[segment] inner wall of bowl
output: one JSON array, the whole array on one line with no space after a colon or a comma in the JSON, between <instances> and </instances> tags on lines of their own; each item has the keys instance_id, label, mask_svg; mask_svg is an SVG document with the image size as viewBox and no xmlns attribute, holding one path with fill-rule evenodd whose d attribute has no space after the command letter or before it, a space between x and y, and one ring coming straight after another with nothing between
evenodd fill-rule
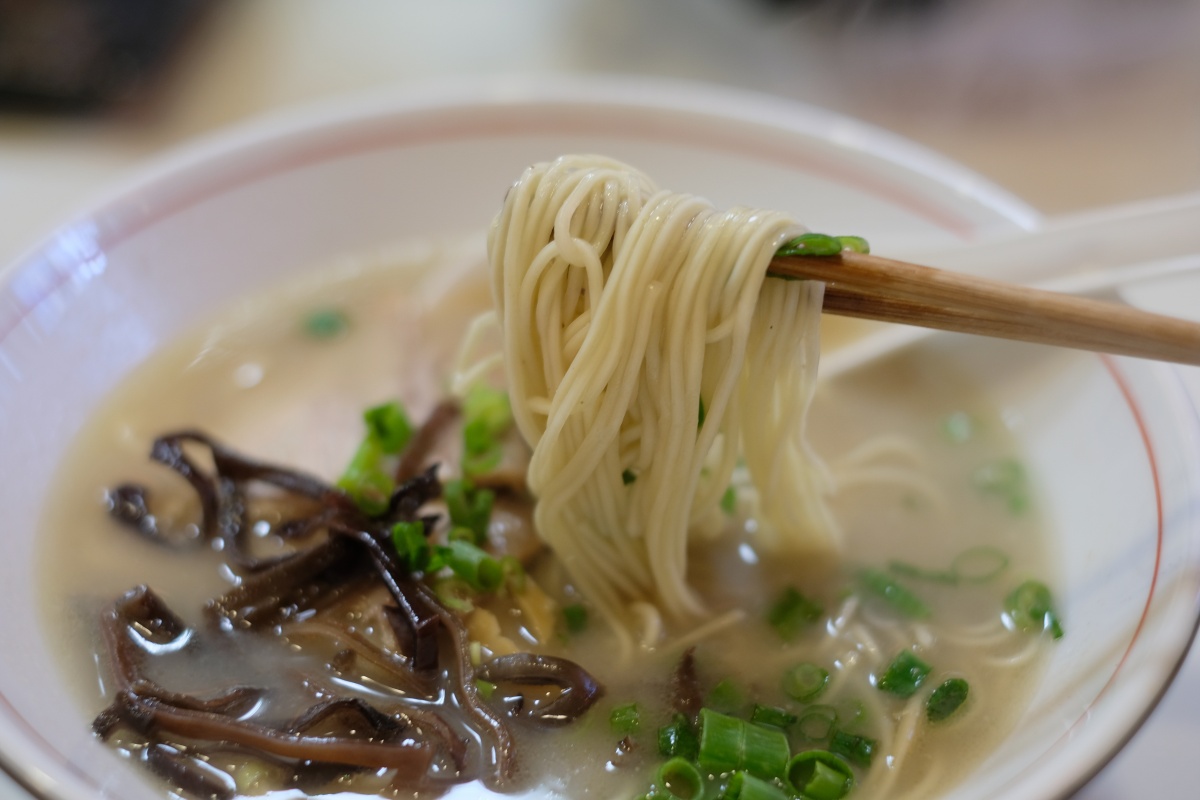
<instances>
[{"instance_id":1,"label":"inner wall of bowl","mask_svg":"<svg viewBox=\"0 0 1200 800\"><path fill-rule=\"evenodd\" d=\"M958 354L948 347L944 355L973 373L999 403L1021 443L1058 547L1062 569L1060 605L1068 635L1056 643L1042 683L1013 735L950 797L1066 797L1110 758L1132 733L1166 686L1186 649L1195 623L1198 549L1197 469L1200 435L1194 404L1169 366L1014 344L980 343Z\"/></svg>"},{"instance_id":2,"label":"inner wall of bowl","mask_svg":"<svg viewBox=\"0 0 1200 800\"><path fill-rule=\"evenodd\" d=\"M622 132L597 130L598 120L575 122L559 113L497 107L476 120L459 116L431 128L401 115L373 120L364 133L361 120L351 119L293 134L255 139L198 163L186 164L60 234L16 271L0 297L0 433L10 473L0 488L0 502L9 514L0 575L12 608L27 611L0 618L0 635L8 645L0 653L0 752L48 797L113 796L128 800L155 795L89 737L87 711L74 706L65 692L32 693L33 688L51 687L60 673L37 623L37 544L33 536L44 503L53 501L53 469L92 407L121 377L162 343L246 293L332 263L337 257L412 238L482 232L507 186L527 163L563 152L597 149L642 166L666 184L703 192L719 202L749 202L788 208L790 199L821 197L820 207L808 215L830 230L856 232L898 248L910 243L947 246L997 215L928 179L888 167L880 178L880 159L812 137L725 120L698 121L698 114L635 111L621 117ZM920 208L939 205L946 212L930 215Z\"/></svg>"}]
</instances>

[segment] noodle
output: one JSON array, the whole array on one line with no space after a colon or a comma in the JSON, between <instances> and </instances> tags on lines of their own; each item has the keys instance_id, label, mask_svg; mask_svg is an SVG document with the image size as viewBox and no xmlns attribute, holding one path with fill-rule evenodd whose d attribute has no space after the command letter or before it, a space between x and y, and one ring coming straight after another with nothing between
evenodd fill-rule
<instances>
[{"instance_id":1,"label":"noodle","mask_svg":"<svg viewBox=\"0 0 1200 800\"><path fill-rule=\"evenodd\" d=\"M535 524L586 597L618 628L630 626L630 603L651 602L673 619L696 617L704 608L687 581L687 545L692 537L716 535L725 525L719 504L741 459L762 503L758 539L765 548L826 552L837 545L836 530L824 503L829 478L805 442L804 419L814 389L823 283L766 279L767 264L780 245L804 230L784 214L742 208L719 212L699 198L660 191L638 171L604 158L571 156L531 166L510 190L489 237L493 287L515 422L533 450L527 482L538 499Z\"/></svg>"}]
</instances>

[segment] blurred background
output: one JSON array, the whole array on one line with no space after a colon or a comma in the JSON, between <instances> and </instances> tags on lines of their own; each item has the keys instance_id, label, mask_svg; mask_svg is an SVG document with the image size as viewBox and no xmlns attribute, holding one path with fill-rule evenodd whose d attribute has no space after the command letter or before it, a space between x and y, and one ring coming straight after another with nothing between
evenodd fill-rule
<instances>
[{"instance_id":1,"label":"blurred background","mask_svg":"<svg viewBox=\"0 0 1200 800\"><path fill-rule=\"evenodd\" d=\"M1052 216L1200 190L1200 2L1194 0L455 0L0 0L0 268L94 198L166 149L240 121L337 97L475 75L635 74L707 81L823 106L889 129L961 162ZM1114 800L1154 793L1144 779L1163 770L1194 785L1200 782L1200 761L1190 754L1192 718L1200 714L1200 669L1192 658L1189 674L1133 745L1081 795L1089 800ZM0 799L20 796L0 780Z\"/></svg>"},{"instance_id":2,"label":"blurred background","mask_svg":"<svg viewBox=\"0 0 1200 800\"><path fill-rule=\"evenodd\" d=\"M507 0L443 0L0 0L0 265L9 260L100 189L164 148L251 117L344 94L477 74L614 73L655 75L715 82L821 105L890 129L961 161L1050 215L1200 189L1200 3L1195 0Z\"/></svg>"}]
</instances>

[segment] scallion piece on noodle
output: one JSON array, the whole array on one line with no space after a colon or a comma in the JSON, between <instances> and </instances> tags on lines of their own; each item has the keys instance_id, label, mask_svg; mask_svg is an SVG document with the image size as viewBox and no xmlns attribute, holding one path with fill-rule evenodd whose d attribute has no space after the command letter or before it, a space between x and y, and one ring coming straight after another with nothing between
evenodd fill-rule
<instances>
[{"instance_id":1,"label":"scallion piece on noodle","mask_svg":"<svg viewBox=\"0 0 1200 800\"><path fill-rule=\"evenodd\" d=\"M840 254L846 248L838 237L830 236L825 234L810 232L801 235L789 240L777 249L776 255L781 257L794 256L832 256Z\"/></svg>"},{"instance_id":2,"label":"scallion piece on noodle","mask_svg":"<svg viewBox=\"0 0 1200 800\"><path fill-rule=\"evenodd\" d=\"M836 237L841 245L843 250L847 250L861 254L870 254L870 247L868 241L863 237L851 235L844 235Z\"/></svg>"}]
</instances>

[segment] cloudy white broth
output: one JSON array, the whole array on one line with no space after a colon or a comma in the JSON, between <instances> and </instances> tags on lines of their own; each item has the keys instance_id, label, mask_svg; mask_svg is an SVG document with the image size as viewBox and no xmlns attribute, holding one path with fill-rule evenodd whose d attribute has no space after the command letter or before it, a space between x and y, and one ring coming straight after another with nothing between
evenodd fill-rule
<instances>
[{"instance_id":1,"label":"cloudy white broth","mask_svg":"<svg viewBox=\"0 0 1200 800\"><path fill-rule=\"evenodd\" d=\"M44 516L45 613L49 625L64 629L61 657L84 712L118 755L145 768L149 780L181 796L472 796L486 789L519 795L577 797L933 797L960 783L1013 730L1059 630L1042 590L1055 582L1036 496L1000 410L928 352L903 354L819 385L809 420L810 438L829 469L840 553L781 558L756 543L753 492L736 478L725 498L726 532L690 548L688 578L705 603L705 615L640 633L628 654L556 558L531 532L518 472L484 471L470 492L491 491L493 516L476 544L500 570L498 579L474 585L450 565L402 576L423 583L463 625L460 643L440 620L435 666L415 664L411 631L390 618L396 602L368 556L345 555L351 586L301 589L252 626L243 607L223 615L205 604L255 581L253 570L231 562L228 540L202 535L202 504L185 479L147 456L158 436L197 431L251 461L288 467L334 487L364 442L363 411L396 401L416 428L445 406L450 370L468 323L492 301L477 241L469 247L431 247L329 270L323 277L244 302L156 353L117 388L83 429L64 461ZM257 557L276 558L340 536L356 548L354 536L315 529L289 539L288 520L311 512L314 499L259 482L245 487L244 541ZM556 676L568 662L579 708L562 715L548 713L565 684L518 678L488 663L528 664L523 652L542 656L535 675ZM166 543L109 514L119 486L139 486ZM461 412L419 465L441 463L441 482L459 478ZM264 752L229 738L225 725L281 731L282 750ZM434 498L406 516L408 523L445 537L445 503ZM330 742L364 741L376 749L339 763L336 749L288 749ZM511 735L511 763L500 767L494 719ZM188 439L182 449L205 471L213 468L203 443ZM114 639L136 644L124 667L112 653ZM394 762L373 760L387 747L408 753ZM186 727L188 714L214 724ZM132 660L139 678L119 677ZM506 464L520 450L506 439Z\"/></svg>"}]
</instances>

